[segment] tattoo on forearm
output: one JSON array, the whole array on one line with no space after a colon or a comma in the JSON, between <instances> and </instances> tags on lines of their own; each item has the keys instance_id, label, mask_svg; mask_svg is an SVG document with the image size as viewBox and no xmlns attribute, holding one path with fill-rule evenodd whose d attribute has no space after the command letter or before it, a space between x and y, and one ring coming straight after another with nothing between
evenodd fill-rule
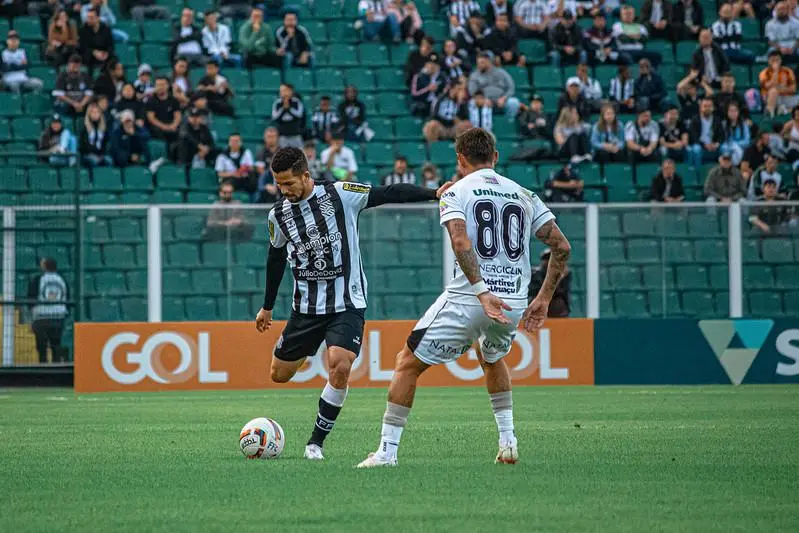
<instances>
[{"instance_id":1,"label":"tattoo on forearm","mask_svg":"<svg viewBox=\"0 0 799 533\"><path fill-rule=\"evenodd\" d=\"M460 267L470 284L475 284L482 280L478 259L468 238L465 221L460 219L454 219L446 223L453 245L453 250ZM469 243L468 247L464 246L460 250L455 244L456 242Z\"/></svg>"},{"instance_id":2,"label":"tattoo on forearm","mask_svg":"<svg viewBox=\"0 0 799 533\"><path fill-rule=\"evenodd\" d=\"M549 221L536 232L536 237L544 243L551 249L551 253L546 275L538 294L550 301L554 293L558 284L565 274L566 266L571 250L567 239L562 233L554 221Z\"/></svg>"}]
</instances>

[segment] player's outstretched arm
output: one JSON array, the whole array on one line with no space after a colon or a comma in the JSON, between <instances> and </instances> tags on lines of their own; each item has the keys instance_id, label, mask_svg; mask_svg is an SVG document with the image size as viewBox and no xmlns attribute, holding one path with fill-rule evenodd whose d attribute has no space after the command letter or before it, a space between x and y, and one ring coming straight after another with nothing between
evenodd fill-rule
<instances>
[{"instance_id":1,"label":"player's outstretched arm","mask_svg":"<svg viewBox=\"0 0 799 533\"><path fill-rule=\"evenodd\" d=\"M472 243L468 236L465 220L458 218L449 220L445 224L450 236L452 247L460 268L471 285L474 292L483 307L486 316L502 324L510 324L509 318L503 312L503 308L510 311L511 307L498 297L490 292L483 281L477 257L473 249Z\"/></svg>"},{"instance_id":2,"label":"player's outstretched arm","mask_svg":"<svg viewBox=\"0 0 799 533\"><path fill-rule=\"evenodd\" d=\"M282 279L284 274L287 261L287 251L285 247L277 247L270 245L267 257L266 266L266 277L264 301L262 308L258 313L256 319L256 327L259 332L263 332L271 327L272 317L272 310L274 306Z\"/></svg>"},{"instance_id":3,"label":"player's outstretched arm","mask_svg":"<svg viewBox=\"0 0 799 533\"><path fill-rule=\"evenodd\" d=\"M571 251L570 244L553 219L541 227L536 233L536 237L551 249L551 253L545 278L536 296L530 304L523 315L522 322L524 329L531 332L541 328L548 312L548 308L558 284L565 275L566 267Z\"/></svg>"},{"instance_id":4,"label":"player's outstretched arm","mask_svg":"<svg viewBox=\"0 0 799 533\"><path fill-rule=\"evenodd\" d=\"M385 204L421 202L437 200L446 188L446 185L437 190L430 189L410 184L394 184L394 185L374 187L370 189L366 208L376 207Z\"/></svg>"}]
</instances>

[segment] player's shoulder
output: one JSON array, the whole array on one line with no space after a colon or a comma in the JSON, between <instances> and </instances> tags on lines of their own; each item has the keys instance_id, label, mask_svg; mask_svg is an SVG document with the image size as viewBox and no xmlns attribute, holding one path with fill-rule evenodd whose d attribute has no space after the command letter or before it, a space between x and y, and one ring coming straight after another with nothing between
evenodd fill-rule
<instances>
[{"instance_id":1,"label":"player's shoulder","mask_svg":"<svg viewBox=\"0 0 799 533\"><path fill-rule=\"evenodd\" d=\"M355 182L336 182L334 186L337 192L351 193L356 194L368 194L371 190L371 185Z\"/></svg>"}]
</instances>

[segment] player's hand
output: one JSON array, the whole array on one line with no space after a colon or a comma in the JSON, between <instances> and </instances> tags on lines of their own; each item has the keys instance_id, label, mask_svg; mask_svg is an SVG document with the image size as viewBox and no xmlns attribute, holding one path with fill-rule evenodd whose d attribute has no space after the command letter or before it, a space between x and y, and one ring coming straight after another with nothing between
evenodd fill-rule
<instances>
[{"instance_id":1,"label":"player's hand","mask_svg":"<svg viewBox=\"0 0 799 533\"><path fill-rule=\"evenodd\" d=\"M535 298L527 308L523 314L521 323L523 328L527 331L532 333L541 328L547 316L549 303L538 298Z\"/></svg>"},{"instance_id":2,"label":"player's hand","mask_svg":"<svg viewBox=\"0 0 799 533\"><path fill-rule=\"evenodd\" d=\"M443 195L454 183L451 181L447 181L437 189L436 194L437 198L440 199Z\"/></svg>"},{"instance_id":3,"label":"player's hand","mask_svg":"<svg viewBox=\"0 0 799 533\"><path fill-rule=\"evenodd\" d=\"M256 317L256 327L259 332L262 333L269 329L272 324L272 311L266 310L261 308L258 313Z\"/></svg>"},{"instance_id":4,"label":"player's hand","mask_svg":"<svg viewBox=\"0 0 799 533\"><path fill-rule=\"evenodd\" d=\"M480 302L487 317L501 324L505 325L510 324L510 319L504 314L503 310L511 310L512 308L500 298L489 292L485 292L478 295L478 299Z\"/></svg>"}]
</instances>

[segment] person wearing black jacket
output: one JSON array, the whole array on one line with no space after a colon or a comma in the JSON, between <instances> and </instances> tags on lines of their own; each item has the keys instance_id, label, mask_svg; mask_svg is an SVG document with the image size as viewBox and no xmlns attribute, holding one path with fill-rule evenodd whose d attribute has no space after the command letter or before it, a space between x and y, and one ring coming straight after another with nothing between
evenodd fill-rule
<instances>
[{"instance_id":1,"label":"person wearing black jacket","mask_svg":"<svg viewBox=\"0 0 799 533\"><path fill-rule=\"evenodd\" d=\"M565 107L575 107L579 116L582 121L590 121L590 105L581 92L579 82L575 79L571 79L565 91L558 100L555 116L559 118L561 110Z\"/></svg>"},{"instance_id":2,"label":"person wearing black jacket","mask_svg":"<svg viewBox=\"0 0 799 533\"><path fill-rule=\"evenodd\" d=\"M561 318L568 317L570 313L570 292L572 275L571 270L567 267L565 272L556 288L549 306L547 316L551 318ZM547 272L551 255L551 250L547 248L541 252L539 266L532 272L528 292L528 302L532 302L543 285Z\"/></svg>"},{"instance_id":3,"label":"person wearing black jacket","mask_svg":"<svg viewBox=\"0 0 799 533\"><path fill-rule=\"evenodd\" d=\"M699 115L692 119L689 126L689 145L688 149L689 163L698 168L705 162L715 161L718 157L720 145L726 139L722 119L715 115L713 101L709 98L704 98L700 103Z\"/></svg>"},{"instance_id":4,"label":"person wearing black jacket","mask_svg":"<svg viewBox=\"0 0 799 533\"><path fill-rule=\"evenodd\" d=\"M437 55L431 53L424 68L413 77L411 84L411 113L418 116L425 117L430 115L431 107L444 86Z\"/></svg>"},{"instance_id":5,"label":"person wearing black jacket","mask_svg":"<svg viewBox=\"0 0 799 533\"><path fill-rule=\"evenodd\" d=\"M145 112L144 103L136 97L136 91L134 85L129 82L125 82L119 94L119 99L113 105L113 113L118 120L120 113L126 110L132 111L135 118L135 122L138 127L144 127L145 123Z\"/></svg>"},{"instance_id":6,"label":"person wearing black jacket","mask_svg":"<svg viewBox=\"0 0 799 533\"><path fill-rule=\"evenodd\" d=\"M511 26L508 15L504 13L497 16L496 21L496 25L490 30L484 42L485 49L492 51L494 53L497 66L508 65L516 65L521 67L525 66L526 62L525 56L518 53L518 37L515 28Z\"/></svg>"},{"instance_id":7,"label":"person wearing black jacket","mask_svg":"<svg viewBox=\"0 0 799 533\"><path fill-rule=\"evenodd\" d=\"M639 76L634 83L634 93L637 105L642 108L646 108L658 113L663 110L666 103L666 87L660 75L653 70L650 61L644 58L639 61Z\"/></svg>"},{"instance_id":8,"label":"person wearing black jacket","mask_svg":"<svg viewBox=\"0 0 799 533\"><path fill-rule=\"evenodd\" d=\"M701 79L714 88L718 88L720 84L720 80L723 74L729 70L730 63L726 55L720 47L713 42L712 33L707 29L702 29L699 35L699 45L692 55L691 69L688 76L697 79Z\"/></svg>"},{"instance_id":9,"label":"person wearing black jacket","mask_svg":"<svg viewBox=\"0 0 799 533\"><path fill-rule=\"evenodd\" d=\"M313 42L306 28L298 24L297 14L290 12L286 12L283 19L283 25L276 30L275 36L278 49L283 50L285 54L284 58L286 63L294 67L307 68L313 68Z\"/></svg>"},{"instance_id":10,"label":"person wearing black jacket","mask_svg":"<svg viewBox=\"0 0 799 533\"><path fill-rule=\"evenodd\" d=\"M470 14L467 24L457 27L453 36L458 47L459 53L474 64L478 53L485 49L485 41L488 31L479 12L476 11Z\"/></svg>"},{"instance_id":11,"label":"person wearing black jacket","mask_svg":"<svg viewBox=\"0 0 799 533\"><path fill-rule=\"evenodd\" d=\"M653 178L650 189L650 201L655 202L663 202L667 203L682 202L685 196L682 179L676 172L676 167L674 161L670 159L665 159L661 165L661 169Z\"/></svg>"},{"instance_id":12,"label":"person wearing black jacket","mask_svg":"<svg viewBox=\"0 0 799 533\"><path fill-rule=\"evenodd\" d=\"M205 64L208 53L204 46L201 29L194 25L194 13L192 9L188 8L182 10L180 22L174 29L173 40L170 55L172 64L179 57L185 58L192 66L200 66Z\"/></svg>"},{"instance_id":13,"label":"person wearing black jacket","mask_svg":"<svg viewBox=\"0 0 799 533\"><path fill-rule=\"evenodd\" d=\"M95 96L101 95L106 97L111 104L116 103L117 96L125 83L125 75L124 66L117 59L112 57L108 60L103 69L102 73L95 82L93 90Z\"/></svg>"},{"instance_id":14,"label":"person wearing black jacket","mask_svg":"<svg viewBox=\"0 0 799 533\"><path fill-rule=\"evenodd\" d=\"M274 124L277 129L280 136L280 147L293 146L300 149L303 145L303 135L305 128L305 110L301 99L295 95L293 85L284 82L279 89L279 97L273 103L271 116Z\"/></svg>"},{"instance_id":15,"label":"person wearing black jacket","mask_svg":"<svg viewBox=\"0 0 799 533\"><path fill-rule=\"evenodd\" d=\"M110 154L115 165L119 167L125 167L133 165L147 165L151 161L147 143L149 135L146 129L136 126L134 112L126 109L119 114L119 122L111 132L110 141Z\"/></svg>"},{"instance_id":16,"label":"person wearing black jacket","mask_svg":"<svg viewBox=\"0 0 799 533\"><path fill-rule=\"evenodd\" d=\"M187 121L182 124L179 130L178 155L177 160L179 164L189 165L205 163L210 166L214 163L217 153L214 147L214 140L211 132L205 122L205 113L194 107L189 113Z\"/></svg>"},{"instance_id":17,"label":"person wearing black jacket","mask_svg":"<svg viewBox=\"0 0 799 533\"><path fill-rule=\"evenodd\" d=\"M425 36L421 41L418 49L412 50L409 54L404 67L404 78L406 86L410 87L411 81L416 74L422 70L426 63L428 58L433 52L435 42L433 38L429 36Z\"/></svg>"},{"instance_id":18,"label":"person wearing black jacket","mask_svg":"<svg viewBox=\"0 0 799 533\"><path fill-rule=\"evenodd\" d=\"M673 39L673 33L671 23L673 16L673 6L669 0L645 0L641 8L640 20L644 25L649 33L649 37L655 39Z\"/></svg>"},{"instance_id":19,"label":"person wearing black jacket","mask_svg":"<svg viewBox=\"0 0 799 533\"><path fill-rule=\"evenodd\" d=\"M618 52L616 40L608 27L604 13L600 10L594 16L593 25L583 32L583 45L586 50L588 60L592 65L615 64L620 64L625 65L629 64L633 61L628 54Z\"/></svg>"},{"instance_id":20,"label":"person wearing black jacket","mask_svg":"<svg viewBox=\"0 0 799 533\"><path fill-rule=\"evenodd\" d=\"M583 40L581 32L579 28L575 23L572 13L564 10L560 20L556 26L551 29L550 34L550 40L553 48L550 54L551 62L554 67L558 67L563 64L578 64L587 63L587 54L583 47Z\"/></svg>"},{"instance_id":21,"label":"person wearing black jacket","mask_svg":"<svg viewBox=\"0 0 799 533\"><path fill-rule=\"evenodd\" d=\"M82 58L83 65L87 67L91 76L95 67L102 67L108 59L114 52L114 42L111 30L106 24L100 21L99 9L93 8L88 11L86 18L86 22L81 28L79 32L79 47Z\"/></svg>"},{"instance_id":22,"label":"person wearing black jacket","mask_svg":"<svg viewBox=\"0 0 799 533\"><path fill-rule=\"evenodd\" d=\"M358 98L358 89L354 86L350 85L345 88L344 97L338 108L338 114L342 122L346 135L346 140L350 142L361 142L364 138L364 131L367 127L366 120L366 107Z\"/></svg>"},{"instance_id":23,"label":"person wearing black jacket","mask_svg":"<svg viewBox=\"0 0 799 533\"><path fill-rule=\"evenodd\" d=\"M678 40L691 40L696 39L700 31L704 25L704 18L703 9L700 3L695 0L678 0L673 7L671 20L675 37Z\"/></svg>"},{"instance_id":24,"label":"person wearing black jacket","mask_svg":"<svg viewBox=\"0 0 799 533\"><path fill-rule=\"evenodd\" d=\"M499 15L505 15L509 18L513 16L513 4L508 0L490 0L486 6L486 14L485 16L487 25L491 27L494 26Z\"/></svg>"},{"instance_id":25,"label":"person wearing black jacket","mask_svg":"<svg viewBox=\"0 0 799 533\"><path fill-rule=\"evenodd\" d=\"M442 139L452 139L473 126L469 123L468 97L464 88L453 85L440 97L434 103L430 120L424 124L423 135L428 143L432 143Z\"/></svg>"},{"instance_id":26,"label":"person wearing black jacket","mask_svg":"<svg viewBox=\"0 0 799 533\"><path fill-rule=\"evenodd\" d=\"M727 109L732 102L737 105L740 111L742 119L751 123L749 109L743 96L735 91L735 78L731 72L725 72L721 78L721 89L713 95L714 106L717 114L722 118L727 117Z\"/></svg>"}]
</instances>

